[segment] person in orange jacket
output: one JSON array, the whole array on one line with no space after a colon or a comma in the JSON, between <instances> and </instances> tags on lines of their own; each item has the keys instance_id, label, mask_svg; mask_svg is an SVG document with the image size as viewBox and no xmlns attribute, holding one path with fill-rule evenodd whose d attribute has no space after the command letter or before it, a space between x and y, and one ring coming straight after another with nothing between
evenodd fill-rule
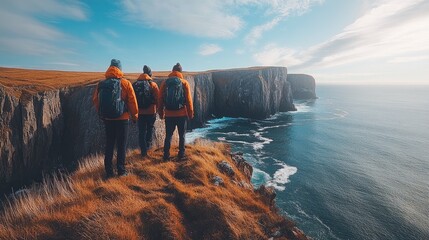
<instances>
[{"instance_id":1,"label":"person in orange jacket","mask_svg":"<svg viewBox=\"0 0 429 240\"><path fill-rule=\"evenodd\" d=\"M193 104L189 82L183 78L182 71L182 67L179 62L173 66L172 72L168 75L169 79L163 81L160 87L160 95L158 103L158 113L161 119L165 118L165 124L166 134L164 144L164 151L163 160L167 161L170 157L170 148L172 136L177 125L179 136L179 148L178 157L180 160L185 158L185 134L187 126L187 120L193 118L194 114ZM180 98L184 100L175 107L168 107L171 101L168 99L169 85L170 79L180 80L178 94L174 93L174 95L182 95Z\"/></svg>"},{"instance_id":2,"label":"person in orange jacket","mask_svg":"<svg viewBox=\"0 0 429 240\"><path fill-rule=\"evenodd\" d=\"M137 82L133 84L134 89L136 93L137 97L145 98L144 95L145 95L141 81L148 81L149 85L150 95L151 96L145 97L150 100L150 103L139 103L139 115L138 119L139 135L139 143L141 151L141 156L146 156L148 148L151 146L155 120L156 120L156 114L157 104L159 96L159 89L157 84L152 81L152 73L150 67L144 65L143 69L143 73L138 77ZM144 104L149 106L147 107L140 106ZM138 93L139 90L142 93ZM140 85L140 87L137 86Z\"/></svg>"},{"instance_id":3,"label":"person in orange jacket","mask_svg":"<svg viewBox=\"0 0 429 240\"><path fill-rule=\"evenodd\" d=\"M125 166L125 157L128 134L129 118L134 122L136 122L138 118L138 110L137 101L131 82L124 78L123 77L123 73L121 69L121 62L116 59L112 59L109 67L105 73L106 79L119 79L121 88L121 98L125 105L125 110L118 118L105 118L103 119L105 127L106 136L106 140L104 164L107 178L113 177L114 173L113 172L112 161L115 143L117 146L117 168L118 176L128 175ZM99 93L100 81L95 90L93 96L93 102L98 112L100 105Z\"/></svg>"}]
</instances>

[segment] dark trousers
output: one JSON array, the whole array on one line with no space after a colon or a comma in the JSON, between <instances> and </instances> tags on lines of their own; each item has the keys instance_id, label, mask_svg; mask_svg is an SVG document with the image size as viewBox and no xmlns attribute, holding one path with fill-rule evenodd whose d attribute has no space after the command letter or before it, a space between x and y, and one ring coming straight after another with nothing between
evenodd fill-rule
<instances>
[{"instance_id":1,"label":"dark trousers","mask_svg":"<svg viewBox=\"0 0 429 240\"><path fill-rule=\"evenodd\" d=\"M104 162L105 168L107 174L112 175L113 173L112 161L115 143L117 147L117 168L118 174L122 174L126 172L125 165L125 158L127 142L129 120L105 120L106 139L105 156Z\"/></svg>"},{"instance_id":2,"label":"dark trousers","mask_svg":"<svg viewBox=\"0 0 429 240\"><path fill-rule=\"evenodd\" d=\"M166 117L165 119L165 123L166 135L164 143L164 158L168 158L170 155L169 153L172 137L176 127L177 125L179 137L179 154L178 152L179 157L184 156L185 152L185 134L187 126L187 117Z\"/></svg>"},{"instance_id":3,"label":"dark trousers","mask_svg":"<svg viewBox=\"0 0 429 240\"><path fill-rule=\"evenodd\" d=\"M156 115L155 114L153 115L139 115L138 121L139 133L139 144L141 151L141 155L146 155L148 149L151 145L152 144L152 140L154 125L156 119Z\"/></svg>"}]
</instances>

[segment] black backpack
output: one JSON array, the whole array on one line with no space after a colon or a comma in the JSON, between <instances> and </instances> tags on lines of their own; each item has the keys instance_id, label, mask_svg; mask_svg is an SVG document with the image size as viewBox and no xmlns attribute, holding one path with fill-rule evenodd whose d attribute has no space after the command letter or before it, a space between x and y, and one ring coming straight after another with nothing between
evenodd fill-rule
<instances>
[{"instance_id":1,"label":"black backpack","mask_svg":"<svg viewBox=\"0 0 429 240\"><path fill-rule=\"evenodd\" d=\"M154 97L152 92L151 83L153 81L142 80L138 80L132 84L136 95L138 106L141 109L145 109L147 108L155 102Z\"/></svg>"},{"instance_id":2,"label":"black backpack","mask_svg":"<svg viewBox=\"0 0 429 240\"><path fill-rule=\"evenodd\" d=\"M99 107L98 112L101 118L116 118L121 116L125 111L125 103L121 97L122 90L121 89L121 79L115 78L109 78L102 81L98 84L98 91Z\"/></svg>"},{"instance_id":3,"label":"black backpack","mask_svg":"<svg viewBox=\"0 0 429 240\"><path fill-rule=\"evenodd\" d=\"M165 108L169 110L178 110L184 107L185 103L185 99L183 85L181 81L178 77L171 77L166 80L166 88L164 92L164 94Z\"/></svg>"}]
</instances>

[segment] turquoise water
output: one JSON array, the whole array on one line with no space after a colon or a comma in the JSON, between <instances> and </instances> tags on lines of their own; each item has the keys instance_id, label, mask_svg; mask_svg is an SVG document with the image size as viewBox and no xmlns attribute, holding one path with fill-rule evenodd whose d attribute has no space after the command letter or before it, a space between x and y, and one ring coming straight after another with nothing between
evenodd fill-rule
<instances>
[{"instance_id":1,"label":"turquoise water","mask_svg":"<svg viewBox=\"0 0 429 240\"><path fill-rule=\"evenodd\" d=\"M199 136L230 143L235 151L245 152L245 158L254 166L255 170L252 180L255 185L266 184L275 187L278 195L277 204L282 211L296 222L298 226L315 239L429 239L429 86L345 86L323 85L317 87L318 100L296 102L298 112L278 114L268 119L260 121L238 118L223 118L210 121L206 128L196 130L188 135L189 141Z\"/></svg>"}]
</instances>

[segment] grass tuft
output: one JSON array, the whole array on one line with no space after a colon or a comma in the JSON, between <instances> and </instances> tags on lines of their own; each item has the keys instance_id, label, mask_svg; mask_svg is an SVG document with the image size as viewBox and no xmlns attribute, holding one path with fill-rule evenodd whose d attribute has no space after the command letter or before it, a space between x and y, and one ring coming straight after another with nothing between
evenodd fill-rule
<instances>
[{"instance_id":1,"label":"grass tuft","mask_svg":"<svg viewBox=\"0 0 429 240\"><path fill-rule=\"evenodd\" d=\"M137 150L127 152L127 168L131 171L131 175L103 180L104 171L102 155L94 155L81 161L77 171L69 175L57 175L8 199L0 216L0 239L267 239L275 232L280 230L284 232L282 239L297 238L292 233L294 225L273 211L262 200L260 195L254 190L239 186L237 182L246 182L250 185L250 180L234 166L234 162L231 158L228 145L204 140L196 140L194 144L186 145L187 161L174 160L167 162L162 161L162 149L155 147L149 151L147 157L142 158ZM235 174L231 177L219 171L217 164L225 160L233 166ZM213 176L220 176L224 181L224 185L216 186L212 183ZM172 145L172 157L178 150L177 145Z\"/></svg>"}]
</instances>

